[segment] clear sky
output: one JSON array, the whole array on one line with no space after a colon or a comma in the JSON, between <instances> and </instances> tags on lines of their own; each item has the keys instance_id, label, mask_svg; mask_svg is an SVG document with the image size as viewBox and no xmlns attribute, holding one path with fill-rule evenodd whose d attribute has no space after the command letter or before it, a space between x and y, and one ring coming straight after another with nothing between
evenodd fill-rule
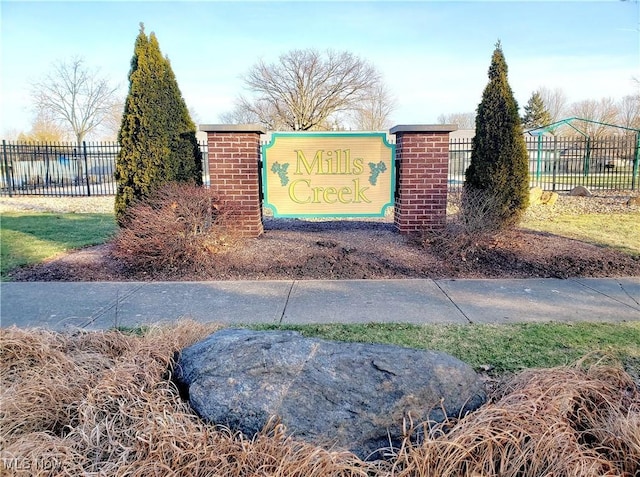
<instances>
[{"instance_id":1,"label":"clear sky","mask_svg":"<svg viewBox=\"0 0 640 477\"><path fill-rule=\"evenodd\" d=\"M632 77L640 78L640 3L636 0L542 2L538 1L320 1L275 2L269 1L164 1L158 2L102 1L35 2L1 0L0 4L1 104L0 134L30 130L31 118L30 84L45 75L54 61L80 56L120 87L122 97L126 96L128 70L140 21L148 32L155 31L163 53L169 57L184 98L200 123L218 123L220 114L232 108L234 98L242 91L241 76L260 58L270 62L288 50L300 48L347 50L376 65L399 104L393 116L394 124L436 124L439 114L474 111L481 98L494 45L500 38L509 68L509 82L522 108L533 91L540 86L564 89L570 102L607 97L618 99L635 91Z\"/></svg>"}]
</instances>

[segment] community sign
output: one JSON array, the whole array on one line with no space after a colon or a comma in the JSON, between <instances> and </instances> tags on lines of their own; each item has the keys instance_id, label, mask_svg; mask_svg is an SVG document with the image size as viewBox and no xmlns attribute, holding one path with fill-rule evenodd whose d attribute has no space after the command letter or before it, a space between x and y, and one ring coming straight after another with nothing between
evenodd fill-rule
<instances>
[{"instance_id":1,"label":"community sign","mask_svg":"<svg viewBox=\"0 0 640 477\"><path fill-rule=\"evenodd\" d=\"M393 205L395 178L394 158L395 146L387 142L387 133L319 133L272 133L270 142L262 146L264 205L272 210L275 217L384 217L386 208Z\"/></svg>"}]
</instances>

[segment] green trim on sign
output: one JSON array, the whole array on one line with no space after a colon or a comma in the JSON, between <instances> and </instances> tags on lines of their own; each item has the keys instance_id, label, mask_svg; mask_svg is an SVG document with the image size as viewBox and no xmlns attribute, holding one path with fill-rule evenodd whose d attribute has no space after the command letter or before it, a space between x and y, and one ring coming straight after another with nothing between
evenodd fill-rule
<instances>
[{"instance_id":1,"label":"green trim on sign","mask_svg":"<svg viewBox=\"0 0 640 477\"><path fill-rule=\"evenodd\" d=\"M264 207L269 209L274 213L273 218L375 218L384 217L387 208L393 206L393 204L389 205L385 205L383 209L381 214L373 213L375 214L335 214L337 213L329 214L279 214L274 210L275 206L265 204Z\"/></svg>"},{"instance_id":2,"label":"green trim on sign","mask_svg":"<svg viewBox=\"0 0 640 477\"><path fill-rule=\"evenodd\" d=\"M387 142L388 133L382 132L347 132L325 131L319 131L315 132L275 132L271 133L271 142L262 145L263 154L265 149L274 145L275 141L278 137L316 137L320 136L331 137L377 137L382 139L385 146L391 148L395 153L395 144Z\"/></svg>"},{"instance_id":3,"label":"green trim on sign","mask_svg":"<svg viewBox=\"0 0 640 477\"><path fill-rule=\"evenodd\" d=\"M261 146L262 162L262 177L263 207L271 210L274 218L331 218L384 217L388 208L394 206L396 179L396 169L395 165L396 145L388 141L388 134L384 132L350 132L321 131L317 132L272 132L270 141ZM389 200L382 205L379 213L318 213L308 214L304 213L290 214L279 214L276 206L269 201L269 185L271 180L278 180L281 186L286 186L289 182L288 171L289 163L277 161L269 165L267 160L268 150L274 146L279 138L323 138L373 138L382 140L382 144L389 149L390 155L390 189ZM368 180L371 185L375 186L380 175L388 170L379 163L369 163Z\"/></svg>"}]
</instances>

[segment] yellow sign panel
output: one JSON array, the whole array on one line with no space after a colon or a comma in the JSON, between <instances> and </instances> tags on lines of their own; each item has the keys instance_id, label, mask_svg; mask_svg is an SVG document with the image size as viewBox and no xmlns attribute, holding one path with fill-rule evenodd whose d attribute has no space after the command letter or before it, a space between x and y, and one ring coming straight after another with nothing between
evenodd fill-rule
<instances>
[{"instance_id":1,"label":"yellow sign panel","mask_svg":"<svg viewBox=\"0 0 640 477\"><path fill-rule=\"evenodd\" d=\"M273 211L275 217L363 217L384 216L385 209L393 204L395 170L393 164L395 146L388 143L384 133L273 133L271 142L263 146L263 171L264 205Z\"/></svg>"}]
</instances>

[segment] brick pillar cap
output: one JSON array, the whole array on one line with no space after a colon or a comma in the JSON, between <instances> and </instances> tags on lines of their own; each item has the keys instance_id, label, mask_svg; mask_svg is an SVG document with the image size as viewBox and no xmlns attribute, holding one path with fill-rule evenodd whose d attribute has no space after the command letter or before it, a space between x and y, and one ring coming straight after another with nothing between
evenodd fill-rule
<instances>
[{"instance_id":1,"label":"brick pillar cap","mask_svg":"<svg viewBox=\"0 0 640 477\"><path fill-rule=\"evenodd\" d=\"M410 133L433 132L452 132L458 129L457 125L449 124L435 124L430 125L398 125L391 128L389 132L392 134L403 133Z\"/></svg>"},{"instance_id":2,"label":"brick pillar cap","mask_svg":"<svg viewBox=\"0 0 640 477\"><path fill-rule=\"evenodd\" d=\"M253 132L261 134L266 134L266 129L262 125L258 124L204 124L199 126L199 130L206 132Z\"/></svg>"}]
</instances>

